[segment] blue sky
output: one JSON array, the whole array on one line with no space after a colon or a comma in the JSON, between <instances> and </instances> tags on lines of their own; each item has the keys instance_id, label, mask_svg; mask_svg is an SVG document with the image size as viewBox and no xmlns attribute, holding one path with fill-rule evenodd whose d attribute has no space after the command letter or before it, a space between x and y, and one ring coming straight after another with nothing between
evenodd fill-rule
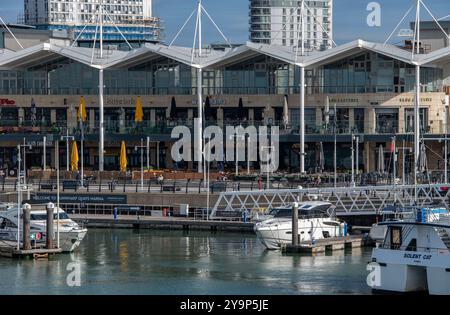
<instances>
[{"instance_id":1,"label":"blue sky","mask_svg":"<svg viewBox=\"0 0 450 315\"><path fill-rule=\"evenodd\" d=\"M339 44L359 38L371 41L384 41L409 8L417 0L378 0L381 6L381 27L369 27L366 22L367 17L369 13L366 9L368 4L372 0L334 0L334 40ZM248 14L249 0L204 0L204 5L219 26L230 40L235 43L242 43L248 40ZM160 17L163 21L165 40L170 42L179 29L195 7L197 0L153 0L153 7L154 15ZM22 0L0 0L0 15L9 22L16 22L18 16L23 10ZM450 15L450 0L423 0L437 18ZM210 43L221 41L221 37L215 30L211 23L205 22L204 27L205 41ZM194 31L194 21L191 20L190 26L185 29L176 44L181 45L191 45ZM422 18L430 21L430 17L422 8ZM414 20L414 12L411 12L406 21ZM392 42L399 42L402 38L394 38ZM406 28L408 24L404 24L402 28Z\"/></svg>"}]
</instances>

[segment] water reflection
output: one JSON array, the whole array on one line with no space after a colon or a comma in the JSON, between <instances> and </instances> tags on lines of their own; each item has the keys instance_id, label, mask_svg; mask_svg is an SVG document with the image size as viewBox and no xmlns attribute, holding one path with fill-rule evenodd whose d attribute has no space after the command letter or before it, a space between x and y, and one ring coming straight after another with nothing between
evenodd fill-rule
<instances>
[{"instance_id":1,"label":"water reflection","mask_svg":"<svg viewBox=\"0 0 450 315\"><path fill-rule=\"evenodd\" d=\"M304 256L294 255L283 255L277 251L266 251L253 235L172 231L130 230L90 230L85 240L75 254L58 256L49 261L36 261L28 260L18 261L0 258L0 294L24 293L77 294L322 294L371 293L365 284L366 272L366 264L370 256L370 250L357 250L337 252L333 255ZM72 288L66 286L67 264L74 261L80 264L82 273L82 287Z\"/></svg>"}]
</instances>

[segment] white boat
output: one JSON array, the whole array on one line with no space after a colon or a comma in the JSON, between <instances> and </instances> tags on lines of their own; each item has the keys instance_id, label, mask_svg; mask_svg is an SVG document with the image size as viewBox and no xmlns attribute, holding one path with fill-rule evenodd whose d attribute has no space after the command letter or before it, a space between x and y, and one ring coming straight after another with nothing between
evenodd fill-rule
<instances>
[{"instance_id":1,"label":"white boat","mask_svg":"<svg viewBox=\"0 0 450 315\"><path fill-rule=\"evenodd\" d=\"M382 218L382 222L414 222L416 219L416 208L412 207L406 207L388 206L381 212ZM421 208L423 212L427 217L426 220L429 222L433 222L438 221L443 218L450 213L445 207L441 207L436 205L431 205L429 206L424 206ZM369 234L369 238L373 240L377 244L383 242L386 236L387 230L387 225L374 224L370 230Z\"/></svg>"},{"instance_id":2,"label":"white boat","mask_svg":"<svg viewBox=\"0 0 450 315\"><path fill-rule=\"evenodd\" d=\"M60 207L58 211L55 206L54 215L54 241L56 245L57 233L58 212L59 212L59 240L60 246L63 252L73 252L80 244L87 232L87 229L81 227L75 222L71 220L67 214ZM17 204L8 204L0 208L4 208L0 212L0 240L17 241L17 230L18 220L17 215L18 213ZM31 211L30 234L34 242L45 242L46 232L46 226L47 214L45 206L36 206ZM22 227L23 225L21 217L19 224L19 239L22 243Z\"/></svg>"},{"instance_id":3,"label":"white boat","mask_svg":"<svg viewBox=\"0 0 450 315\"><path fill-rule=\"evenodd\" d=\"M334 206L327 202L313 201L300 204L298 211L298 233L300 242L313 242L320 239L336 237L342 235L344 229L343 224L333 218ZM254 229L258 238L267 249L280 249L283 244L287 244L292 242L292 205L286 207L274 208L270 213L271 217L261 222L256 223Z\"/></svg>"},{"instance_id":4,"label":"white boat","mask_svg":"<svg viewBox=\"0 0 450 315\"><path fill-rule=\"evenodd\" d=\"M372 271L368 278L368 284L373 290L404 293L422 291L427 291L431 294L441 295L450 293L450 218L448 211L444 212L426 208L416 208L416 220L388 221L378 224L386 227L387 231L383 242L373 250L370 269Z\"/></svg>"}]
</instances>

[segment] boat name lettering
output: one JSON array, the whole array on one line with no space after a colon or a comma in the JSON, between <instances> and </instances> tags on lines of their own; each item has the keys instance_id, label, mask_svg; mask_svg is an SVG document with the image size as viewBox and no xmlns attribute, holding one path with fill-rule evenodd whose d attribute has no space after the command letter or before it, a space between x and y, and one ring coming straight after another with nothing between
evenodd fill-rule
<instances>
[{"instance_id":1,"label":"boat name lettering","mask_svg":"<svg viewBox=\"0 0 450 315\"><path fill-rule=\"evenodd\" d=\"M405 253L404 256L404 258L411 259L415 259L430 260L432 257L432 255L413 254Z\"/></svg>"}]
</instances>

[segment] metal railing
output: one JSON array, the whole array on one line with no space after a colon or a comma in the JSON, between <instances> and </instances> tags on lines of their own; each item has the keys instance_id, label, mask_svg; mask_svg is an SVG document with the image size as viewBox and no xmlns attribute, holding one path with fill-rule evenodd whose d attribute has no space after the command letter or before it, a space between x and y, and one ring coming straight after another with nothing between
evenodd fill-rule
<instances>
[{"instance_id":1,"label":"metal railing","mask_svg":"<svg viewBox=\"0 0 450 315\"><path fill-rule=\"evenodd\" d=\"M416 187L412 185L404 186L376 186L323 188L266 190L256 191L244 191L222 192L214 206L212 212L212 218L216 211L233 211L237 210L251 212L261 209L272 209L276 207L291 205L294 201L322 201L329 202L336 207L336 214L347 215L355 215L366 214L379 215L388 206L396 204L402 207L412 206L417 190L417 206L425 206L439 201L444 207L449 208L450 202L450 190L444 191L440 188L449 186L441 183L440 185L419 185Z\"/></svg>"}]
</instances>

